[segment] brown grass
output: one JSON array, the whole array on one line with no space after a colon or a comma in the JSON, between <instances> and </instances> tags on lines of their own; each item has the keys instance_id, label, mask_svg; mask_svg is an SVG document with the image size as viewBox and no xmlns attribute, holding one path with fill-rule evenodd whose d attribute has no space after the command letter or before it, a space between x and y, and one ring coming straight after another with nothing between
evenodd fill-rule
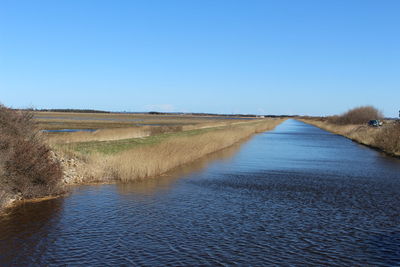
<instances>
[{"instance_id":1,"label":"brown grass","mask_svg":"<svg viewBox=\"0 0 400 267\"><path fill-rule=\"evenodd\" d=\"M243 144L249 138L247 138L242 141L235 144L229 147L200 158L190 163L182 165L182 166L157 177L157 179L145 179L138 183L118 183L117 189L120 193L125 194L147 194L165 190L174 184L175 182L183 177L202 170L207 167L211 163L217 161L224 161L228 160L236 154L240 149Z\"/></svg>"},{"instance_id":2,"label":"brown grass","mask_svg":"<svg viewBox=\"0 0 400 267\"><path fill-rule=\"evenodd\" d=\"M374 145L380 148L389 153L400 156L400 123L391 123L382 128L378 133L375 138L375 140Z\"/></svg>"},{"instance_id":3,"label":"brown grass","mask_svg":"<svg viewBox=\"0 0 400 267\"><path fill-rule=\"evenodd\" d=\"M229 119L223 116L213 116L213 117L189 115L161 115L143 114L105 113L85 113L63 112L34 112L35 119L38 123L39 129L99 129L122 128L127 128L144 126L148 125L155 126L190 126L202 124L217 124L221 123L228 124L233 122L248 121L246 118L235 117L235 120Z\"/></svg>"},{"instance_id":4,"label":"brown grass","mask_svg":"<svg viewBox=\"0 0 400 267\"><path fill-rule=\"evenodd\" d=\"M136 127L101 129L91 132L87 132L83 131L79 132L69 132L45 133L48 141L51 145L58 144L64 144L81 142L102 141L109 141L126 139L135 138L139 138L156 135L164 133L168 133L201 129L217 127L224 127L230 125L242 124L248 122L214 122L210 123L200 123L191 125L177 126L138 126Z\"/></svg>"},{"instance_id":5,"label":"brown grass","mask_svg":"<svg viewBox=\"0 0 400 267\"><path fill-rule=\"evenodd\" d=\"M382 120L383 114L377 109L371 106L364 106L362 107L354 108L339 116L333 116L325 118L321 117L304 117L300 120L326 130L349 138L362 144L377 148L391 155L400 156L400 123L386 120L382 127L370 127L367 125L368 121L378 119Z\"/></svg>"},{"instance_id":6,"label":"brown grass","mask_svg":"<svg viewBox=\"0 0 400 267\"><path fill-rule=\"evenodd\" d=\"M190 136L175 136L164 140L160 143L137 147L114 154L110 155L99 154L99 153L87 155L88 159L88 166L95 166L94 169L102 169L102 177L97 177L97 181L120 181L125 182L153 177L167 172L177 167L200 158L206 155L228 147L256 133L272 129L284 120L280 119L266 119L261 121L230 126Z\"/></svg>"},{"instance_id":7,"label":"brown grass","mask_svg":"<svg viewBox=\"0 0 400 267\"><path fill-rule=\"evenodd\" d=\"M330 132L344 136L362 144L377 148L391 155L400 156L400 124L398 123L386 121L382 127L370 127L366 125L355 124L343 125L334 124L326 120L307 118L309 119L301 119L301 121L308 123Z\"/></svg>"},{"instance_id":8,"label":"brown grass","mask_svg":"<svg viewBox=\"0 0 400 267\"><path fill-rule=\"evenodd\" d=\"M133 138L138 138L148 136L152 134L152 130L148 127L144 127L118 128L106 129L102 129L92 132L80 132L58 133L48 133L47 138L50 144L58 144L79 142L100 141L108 141Z\"/></svg>"}]
</instances>

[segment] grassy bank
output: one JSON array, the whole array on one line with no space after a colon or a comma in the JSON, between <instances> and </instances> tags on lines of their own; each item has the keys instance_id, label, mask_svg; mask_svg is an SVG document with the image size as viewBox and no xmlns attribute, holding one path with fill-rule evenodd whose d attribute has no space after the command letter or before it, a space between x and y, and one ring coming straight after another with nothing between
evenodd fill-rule
<instances>
[{"instance_id":1,"label":"grassy bank","mask_svg":"<svg viewBox=\"0 0 400 267\"><path fill-rule=\"evenodd\" d=\"M39 119L31 112L19 111L0 106L0 208L22 201L51 198L65 193L65 184L76 184L128 182L157 176L212 153L231 146L255 133L270 130L283 121L283 119L233 119L185 117L162 118L146 115L139 119L160 122L160 125L131 125L132 120L138 118L121 115L88 115L84 118L76 116L63 117L52 114L56 119L44 117ZM57 129L71 129L75 127L89 128L95 123L98 130L91 132L57 132L45 133L41 131L51 125ZM119 127L114 128L117 122Z\"/></svg>"},{"instance_id":2,"label":"grassy bank","mask_svg":"<svg viewBox=\"0 0 400 267\"><path fill-rule=\"evenodd\" d=\"M113 141L117 140L139 138L158 135L165 133L172 133L211 128L229 126L245 123L248 123L243 121L235 122L231 121L227 122L199 123L190 125L178 126L169 125L165 126L144 126L112 128L105 128L96 130L92 132L83 131L73 132L51 132L45 134L50 144L60 144L77 143L103 141Z\"/></svg>"},{"instance_id":3,"label":"grassy bank","mask_svg":"<svg viewBox=\"0 0 400 267\"><path fill-rule=\"evenodd\" d=\"M307 118L305 119L298 119L304 122L318 127L333 133L341 135L359 143L381 150L389 155L399 157L400 155L400 124L392 121L386 121L382 127L370 127L365 124L344 124L342 125L330 122L328 118Z\"/></svg>"},{"instance_id":4,"label":"grassy bank","mask_svg":"<svg viewBox=\"0 0 400 267\"><path fill-rule=\"evenodd\" d=\"M59 153L71 157L76 157L71 167L75 166L77 175L67 182L73 183L109 182L120 181L125 182L143 179L160 175L177 167L200 158L206 155L230 146L256 133L270 130L283 121L282 119L264 119L260 120L225 126L191 130L171 133L167 133L141 138L134 138L109 141L101 141L81 142L55 146Z\"/></svg>"}]
</instances>

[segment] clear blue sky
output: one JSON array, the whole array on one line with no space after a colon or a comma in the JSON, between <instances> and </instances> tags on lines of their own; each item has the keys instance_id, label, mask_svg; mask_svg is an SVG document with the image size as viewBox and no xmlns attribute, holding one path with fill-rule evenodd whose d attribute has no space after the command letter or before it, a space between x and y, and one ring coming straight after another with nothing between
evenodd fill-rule
<instances>
[{"instance_id":1,"label":"clear blue sky","mask_svg":"<svg viewBox=\"0 0 400 267\"><path fill-rule=\"evenodd\" d=\"M387 116L396 116L400 107L400 1L396 0L314 0L273 1L193 0L128 1L72 0L42 1L2 0L0 7L0 103L14 107L59 108L85 108L121 111L164 111L327 115L340 113L351 107L370 104L382 109Z\"/></svg>"}]
</instances>

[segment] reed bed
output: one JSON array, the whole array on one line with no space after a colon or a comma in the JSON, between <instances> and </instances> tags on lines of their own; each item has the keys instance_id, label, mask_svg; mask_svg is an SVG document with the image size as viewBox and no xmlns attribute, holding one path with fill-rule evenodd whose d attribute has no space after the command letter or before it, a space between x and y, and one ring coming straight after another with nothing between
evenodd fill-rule
<instances>
[{"instance_id":1,"label":"reed bed","mask_svg":"<svg viewBox=\"0 0 400 267\"><path fill-rule=\"evenodd\" d=\"M62 144L82 142L103 141L109 141L126 139L135 138L140 138L159 134L163 133L176 132L182 131L182 126L142 126L138 127L118 128L102 129L91 132L86 132L82 131L78 132L58 133L51 133L47 134L48 138L47 138L50 144Z\"/></svg>"},{"instance_id":2,"label":"reed bed","mask_svg":"<svg viewBox=\"0 0 400 267\"><path fill-rule=\"evenodd\" d=\"M98 129L121 128L125 128L150 125L155 126L187 126L203 124L214 124L223 123L228 124L233 122L248 121L248 118L235 117L235 121L223 116L211 116L213 117L190 115L164 115L142 114L107 113L85 113L63 112L34 112L34 117L37 122L40 129L50 130L65 129Z\"/></svg>"},{"instance_id":3,"label":"reed bed","mask_svg":"<svg viewBox=\"0 0 400 267\"><path fill-rule=\"evenodd\" d=\"M46 133L48 142L52 145L57 144L64 144L82 142L105 141L124 140L122 139L141 138L166 133L170 133L184 131L189 131L193 130L227 126L241 124L248 122L213 122L211 123L201 123L192 125L176 126L142 126L121 128L101 129L91 132L84 131L60 133L61 132L53 133Z\"/></svg>"},{"instance_id":4,"label":"reed bed","mask_svg":"<svg viewBox=\"0 0 400 267\"><path fill-rule=\"evenodd\" d=\"M51 133L47 134L48 140L50 144L54 144L73 143L78 142L101 141L109 141L122 139L135 138L145 137L150 135L150 129L147 127L133 127L129 128L102 129L91 132L83 132L55 133Z\"/></svg>"},{"instance_id":5,"label":"reed bed","mask_svg":"<svg viewBox=\"0 0 400 267\"><path fill-rule=\"evenodd\" d=\"M400 124L395 122L386 121L382 127L370 127L364 124L357 124L341 125L333 123L323 119L313 119L310 118L306 119L299 119L302 121L333 133L341 135L346 137L359 143L379 149L391 155L396 156L400 156Z\"/></svg>"},{"instance_id":6,"label":"reed bed","mask_svg":"<svg viewBox=\"0 0 400 267\"><path fill-rule=\"evenodd\" d=\"M101 169L102 176L97 178L91 177L92 181L109 182L113 181L128 182L158 176L187 163L192 162L206 155L228 147L256 133L271 130L283 121L283 119L265 119L261 121L238 124L201 132L191 135L181 135L173 136L155 144L137 147L113 154L109 154L95 153L87 155L88 159L88 165L93 169Z\"/></svg>"}]
</instances>

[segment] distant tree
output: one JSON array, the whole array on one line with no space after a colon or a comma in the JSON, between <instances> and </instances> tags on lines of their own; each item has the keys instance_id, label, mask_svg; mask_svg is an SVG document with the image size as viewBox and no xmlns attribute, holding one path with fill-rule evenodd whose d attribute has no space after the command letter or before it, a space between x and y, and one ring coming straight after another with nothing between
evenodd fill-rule
<instances>
[{"instance_id":1,"label":"distant tree","mask_svg":"<svg viewBox=\"0 0 400 267\"><path fill-rule=\"evenodd\" d=\"M372 106L362 106L350 110L338 116L333 116L328 119L332 123L345 125L343 124L362 124L366 123L371 120L375 120L382 119L383 115L381 111Z\"/></svg>"}]
</instances>

